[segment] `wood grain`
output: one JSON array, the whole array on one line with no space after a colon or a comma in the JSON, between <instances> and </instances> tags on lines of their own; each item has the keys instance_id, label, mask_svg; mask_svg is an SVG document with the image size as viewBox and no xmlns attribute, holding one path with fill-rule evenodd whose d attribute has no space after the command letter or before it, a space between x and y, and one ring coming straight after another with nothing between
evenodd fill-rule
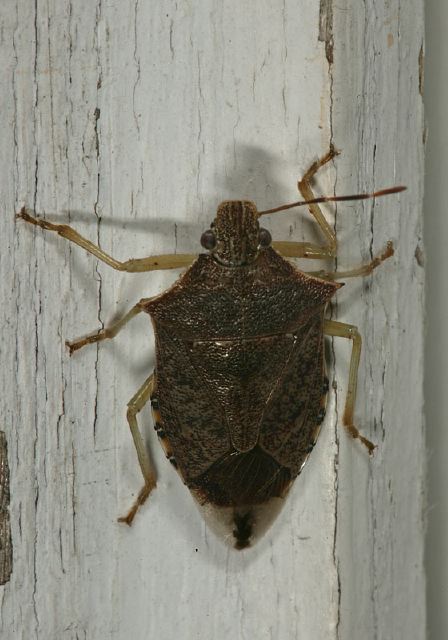
<instances>
[{"instance_id":1,"label":"wood grain","mask_svg":"<svg viewBox=\"0 0 448 640\"><path fill-rule=\"evenodd\" d=\"M1 35L2 190L0 228L2 359L1 423L9 443L14 572L1 593L0 633L4 639L182 639L417 638L424 637L424 580L422 567L424 459L421 383L423 274L414 256L420 237L422 185L422 107L418 81L418 58L423 32L421 0L376 0L370 3L317 3L313 0L250 3L228 2L55 1L4 0L0 9ZM356 420L365 435L380 445L372 460L339 429L350 345L334 339L329 373L334 386L320 440L275 525L255 548L239 554L225 547L207 527L155 441L149 409L139 415L158 473L158 487L130 529L115 521L129 506L142 481L125 418L125 405L153 367L154 347L149 321L139 317L112 342L89 347L69 358L63 343L116 320L142 297L155 295L174 281L176 273L127 274L115 272L63 240L14 221L14 214L23 205L54 222L67 222L119 260L167 252L195 253L221 199L250 198L263 210L298 198L296 182L312 161L327 151L331 141L344 152L318 179L317 193L343 193L408 183L409 192L372 203L339 205L334 220L338 233L341 269L366 261L392 238L397 256L366 280L350 282L340 293L332 316L358 325L364 339ZM265 221L275 240L318 240L320 236L306 213L289 212ZM308 263L307 268L331 268L335 265Z\"/></svg>"},{"instance_id":2,"label":"wood grain","mask_svg":"<svg viewBox=\"0 0 448 640\"><path fill-rule=\"evenodd\" d=\"M0 431L0 586L9 581L12 570L12 554L11 531L9 509L10 500L9 477L9 470L7 450L7 442L4 432Z\"/></svg>"}]
</instances>

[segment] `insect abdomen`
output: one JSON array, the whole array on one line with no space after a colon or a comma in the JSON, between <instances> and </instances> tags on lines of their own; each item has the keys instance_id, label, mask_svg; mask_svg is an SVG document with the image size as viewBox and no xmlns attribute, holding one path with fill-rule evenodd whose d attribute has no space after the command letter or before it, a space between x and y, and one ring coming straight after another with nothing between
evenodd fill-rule
<instances>
[{"instance_id":1,"label":"insect abdomen","mask_svg":"<svg viewBox=\"0 0 448 640\"><path fill-rule=\"evenodd\" d=\"M189 485L202 502L210 502L217 506L223 507L261 504L273 497L283 497L286 493L291 481L291 474L289 470L279 464L259 446L256 446L248 452L241 453L233 451L225 455L211 466L208 470L193 481Z\"/></svg>"}]
</instances>

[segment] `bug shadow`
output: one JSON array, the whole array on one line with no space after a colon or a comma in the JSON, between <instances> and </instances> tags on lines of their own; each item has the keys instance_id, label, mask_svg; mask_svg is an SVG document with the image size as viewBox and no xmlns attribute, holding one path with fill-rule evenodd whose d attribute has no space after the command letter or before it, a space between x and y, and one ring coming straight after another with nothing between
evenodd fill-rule
<instances>
[{"instance_id":1,"label":"bug shadow","mask_svg":"<svg viewBox=\"0 0 448 640\"><path fill-rule=\"evenodd\" d=\"M272 206L277 206L285 200L286 195L291 189L281 172L279 157L258 146L250 145L242 145L238 151L238 162L234 167L232 171L225 174L215 183L216 190L223 190L231 199L249 199L255 202L260 210Z\"/></svg>"},{"instance_id":2,"label":"bug shadow","mask_svg":"<svg viewBox=\"0 0 448 640\"><path fill-rule=\"evenodd\" d=\"M278 206L301 199L297 184L301 172L299 167L294 167L291 172L291 164L277 154L272 153L259 146L253 145L240 145L237 150L238 161L233 170L217 181L215 186L217 191L223 190L231 199L248 199L254 201L260 211ZM263 223L271 229L274 240L286 240L290 239L299 240L303 237L310 241L322 240L315 222L309 214L306 209L296 209L286 212L282 212L280 216L270 215L263 219Z\"/></svg>"},{"instance_id":3,"label":"bug shadow","mask_svg":"<svg viewBox=\"0 0 448 640\"><path fill-rule=\"evenodd\" d=\"M182 212L175 217L164 217L163 212L155 217L144 217L144 211L138 216L96 216L94 212L76 209L45 213L44 217L53 222L74 225L82 223L96 227L99 223L102 228L117 228L147 235L170 237L177 235L185 241L182 251L200 251L199 238L213 217L220 202L227 199L247 199L255 202L260 211L301 198L296 184L300 173L299 169L291 171L291 165L283 158L257 145L237 145L234 150L235 159L232 168L215 172L217 177L212 182L212 188L202 194L201 204L197 211ZM288 228L290 236L299 224L306 237L310 239L319 237L317 226L306 209L284 212L279 216L267 216L273 226L280 225L282 229ZM202 221L192 222L185 219L190 214L197 215L201 208L204 212ZM60 241L55 234L46 234L46 241L59 243ZM283 240L288 238L274 233L274 239ZM285 179L286 167L292 179ZM31 215L42 215L30 210Z\"/></svg>"}]
</instances>

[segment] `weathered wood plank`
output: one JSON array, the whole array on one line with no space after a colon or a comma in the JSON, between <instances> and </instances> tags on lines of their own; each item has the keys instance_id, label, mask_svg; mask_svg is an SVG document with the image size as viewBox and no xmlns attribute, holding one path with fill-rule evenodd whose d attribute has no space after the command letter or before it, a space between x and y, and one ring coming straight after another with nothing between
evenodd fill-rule
<instances>
[{"instance_id":1,"label":"weathered wood plank","mask_svg":"<svg viewBox=\"0 0 448 640\"><path fill-rule=\"evenodd\" d=\"M15 565L10 583L2 588L0 631L5 638L199 638L396 638L398 629L423 630L422 513L421 331L422 275L414 256L419 239L422 186L422 124L417 62L423 27L414 21L422 2L375 1L370 8L313 2L201 3L86 2L5 0L0 11L2 68L0 74L4 134L0 295L2 302L2 426L8 437L11 474L11 514ZM369 204L338 207L336 218L342 267L366 260L391 237L398 245L396 257L363 283L351 282L337 299L336 317L358 324L365 337L356 417L367 435L381 444L373 460L336 428L344 393L349 345L334 346L336 384L320 441L277 522L255 548L239 554L226 548L207 528L153 437L149 410L142 411L140 421L158 470L158 488L129 530L116 521L142 483L125 420L126 403L153 367L152 337L147 320L139 317L115 342L85 349L69 360L63 340L80 336L120 316L140 298L162 291L177 275L164 272L132 276L113 271L62 240L13 222L13 213L24 204L52 221L67 221L118 259L167 252L195 252L219 202L225 198L251 198L263 209L297 198L296 180L310 162L325 151L332 140L344 153L318 180L319 192L343 192L404 182L413 186L406 194ZM305 214L291 212L269 221L276 239L317 239L317 231Z\"/></svg>"},{"instance_id":2,"label":"weathered wood plank","mask_svg":"<svg viewBox=\"0 0 448 640\"><path fill-rule=\"evenodd\" d=\"M0 431L0 586L9 581L12 570L12 546L9 507L10 500L9 479L9 469L7 451L7 442L4 432Z\"/></svg>"},{"instance_id":3,"label":"weathered wood plank","mask_svg":"<svg viewBox=\"0 0 448 640\"><path fill-rule=\"evenodd\" d=\"M366 463L345 439L340 438L338 489L337 555L341 589L340 637L372 637L376 638L425 637L423 558L425 465L426 461L422 408L423 331L422 320L424 275L418 256L422 250L423 138L424 126L420 76L421 52L423 45L423 2L403 3L377 1L355 11L346 7L334 7L335 39L333 127L336 145L344 150L338 165L337 189L345 191L354 188L368 189L378 185L407 184L409 189L402 196L354 207L340 208L337 218L341 265L368 260L392 239L396 248L395 256L370 278L353 285L337 316L357 323L364 336L364 352L357 412L359 422L378 444L374 459ZM341 355L337 352L336 366L339 373Z\"/></svg>"}]
</instances>

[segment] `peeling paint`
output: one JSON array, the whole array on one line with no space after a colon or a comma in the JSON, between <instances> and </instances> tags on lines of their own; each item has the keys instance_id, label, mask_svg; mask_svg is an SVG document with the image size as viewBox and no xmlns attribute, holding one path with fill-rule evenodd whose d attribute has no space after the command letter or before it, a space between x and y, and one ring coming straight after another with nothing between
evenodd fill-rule
<instances>
[{"instance_id":1,"label":"peeling paint","mask_svg":"<svg viewBox=\"0 0 448 640\"><path fill-rule=\"evenodd\" d=\"M7 453L7 442L4 432L0 431L0 586L9 581L12 570L12 548L10 522L9 507L10 500L9 479L9 471Z\"/></svg>"},{"instance_id":2,"label":"peeling paint","mask_svg":"<svg viewBox=\"0 0 448 640\"><path fill-rule=\"evenodd\" d=\"M419 71L418 75L419 81L419 92L421 96L423 96L424 86L424 57L425 59L424 52L424 44L422 43L420 48L418 60L418 65Z\"/></svg>"},{"instance_id":3,"label":"peeling paint","mask_svg":"<svg viewBox=\"0 0 448 640\"><path fill-rule=\"evenodd\" d=\"M333 51L334 42L333 37L333 0L320 0L319 19L319 33L318 40L325 43L325 47L326 57L329 65L332 65L334 60Z\"/></svg>"},{"instance_id":4,"label":"peeling paint","mask_svg":"<svg viewBox=\"0 0 448 640\"><path fill-rule=\"evenodd\" d=\"M425 261L424 253L419 243L416 247L414 255L417 263L420 267L424 267Z\"/></svg>"}]
</instances>

